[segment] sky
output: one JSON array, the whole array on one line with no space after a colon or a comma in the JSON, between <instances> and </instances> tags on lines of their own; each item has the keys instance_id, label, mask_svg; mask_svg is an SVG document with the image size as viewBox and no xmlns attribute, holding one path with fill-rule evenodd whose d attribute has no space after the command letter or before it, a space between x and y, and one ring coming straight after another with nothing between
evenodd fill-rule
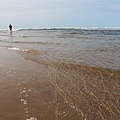
<instances>
[{"instance_id":1,"label":"sky","mask_svg":"<svg viewBox=\"0 0 120 120\"><path fill-rule=\"evenodd\" d=\"M0 0L0 29L7 29L10 22L13 26L13 28L34 28L53 27L120 27L120 0Z\"/></svg>"}]
</instances>

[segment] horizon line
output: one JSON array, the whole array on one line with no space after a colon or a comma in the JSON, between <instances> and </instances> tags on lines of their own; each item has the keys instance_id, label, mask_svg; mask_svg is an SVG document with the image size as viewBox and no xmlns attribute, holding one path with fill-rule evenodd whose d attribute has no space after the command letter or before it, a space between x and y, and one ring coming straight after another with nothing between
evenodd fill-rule
<instances>
[{"instance_id":1,"label":"horizon line","mask_svg":"<svg viewBox=\"0 0 120 120\"><path fill-rule=\"evenodd\" d=\"M18 30L28 30L32 29L30 30L34 29L32 30L43 29L47 29L45 30L49 29L47 30L52 29L102 29L100 30L104 29L108 30L109 29L115 29L120 30L120 27L46 27L32 28L14 28L13 26L13 31ZM9 32L9 29L1 29L0 27L0 30L8 30Z\"/></svg>"}]
</instances>

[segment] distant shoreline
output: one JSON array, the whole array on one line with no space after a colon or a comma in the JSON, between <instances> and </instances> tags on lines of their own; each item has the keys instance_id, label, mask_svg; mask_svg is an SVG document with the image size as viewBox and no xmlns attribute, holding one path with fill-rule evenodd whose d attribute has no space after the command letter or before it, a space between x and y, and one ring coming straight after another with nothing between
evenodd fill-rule
<instances>
[{"instance_id":1,"label":"distant shoreline","mask_svg":"<svg viewBox=\"0 0 120 120\"><path fill-rule=\"evenodd\" d=\"M120 30L120 27L42 27L38 28L13 28L13 31L20 30L66 30L71 29L69 30L73 29L80 30L85 30L83 29L88 30ZM0 31L5 30L10 31L7 29L0 29Z\"/></svg>"}]
</instances>

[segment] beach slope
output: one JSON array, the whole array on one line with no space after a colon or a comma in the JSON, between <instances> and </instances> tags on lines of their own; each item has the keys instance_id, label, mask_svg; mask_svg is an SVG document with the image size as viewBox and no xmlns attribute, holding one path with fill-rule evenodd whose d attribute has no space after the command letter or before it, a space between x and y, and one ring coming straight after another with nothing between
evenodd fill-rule
<instances>
[{"instance_id":1,"label":"beach slope","mask_svg":"<svg viewBox=\"0 0 120 120\"><path fill-rule=\"evenodd\" d=\"M56 107L52 104L54 96L53 95L54 89L52 85L49 82L48 76L45 67L41 65L34 62L28 61L30 60L25 60L18 54L14 51L12 51L2 48L0 48L0 108L1 106L0 113L0 120L28 120L33 117L37 120L37 119L41 120L50 119L55 119L54 111Z\"/></svg>"}]
</instances>

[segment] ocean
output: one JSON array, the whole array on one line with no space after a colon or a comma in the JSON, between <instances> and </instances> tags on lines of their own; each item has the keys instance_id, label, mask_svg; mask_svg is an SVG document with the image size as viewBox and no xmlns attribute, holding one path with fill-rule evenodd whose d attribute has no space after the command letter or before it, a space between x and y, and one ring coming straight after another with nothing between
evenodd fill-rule
<instances>
[{"instance_id":1,"label":"ocean","mask_svg":"<svg viewBox=\"0 0 120 120\"><path fill-rule=\"evenodd\" d=\"M24 59L39 63L45 66L49 76L49 81L55 88L60 95L71 109L75 111L76 116L74 116L76 120L83 120L81 119L88 120L118 120L120 117L120 29L102 29L96 28L92 29L88 28L44 28L42 29L21 29L15 30L11 33L7 30L0 30L0 47L3 47L9 50L12 50L16 52L21 55ZM67 120L74 113L70 113L66 106L60 108L65 110L62 115L61 119Z\"/></svg>"}]
</instances>

